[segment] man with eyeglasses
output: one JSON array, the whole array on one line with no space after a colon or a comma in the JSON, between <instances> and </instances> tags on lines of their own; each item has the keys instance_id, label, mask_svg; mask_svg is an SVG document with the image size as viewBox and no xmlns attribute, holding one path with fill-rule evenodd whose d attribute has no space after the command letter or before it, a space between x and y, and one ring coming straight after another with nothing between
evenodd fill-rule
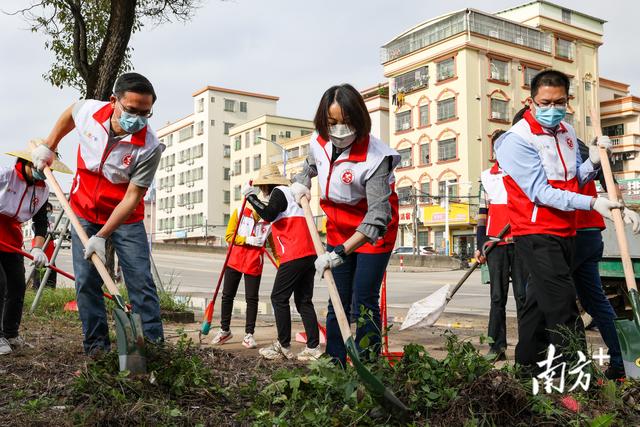
<instances>
[{"instance_id":1,"label":"man with eyeglasses","mask_svg":"<svg viewBox=\"0 0 640 427\"><path fill-rule=\"evenodd\" d=\"M44 145L33 150L33 162L38 170L52 163L53 154L62 138L75 128L79 139L77 170L71 189L70 203L90 238L85 248L76 233L72 230L73 267L76 278L77 302L83 326L85 353L92 355L110 349L107 320L101 287L103 282L89 258L94 252L105 262L105 240L111 238L121 266L133 310L141 315L145 337L153 341L163 341L163 334L158 295L150 271L149 249L144 224L144 196L154 177L164 148L147 122L156 99L154 88L148 79L137 73L126 73L117 78L110 101L82 100L67 108L59 118Z\"/></svg>"},{"instance_id":2,"label":"man with eyeglasses","mask_svg":"<svg viewBox=\"0 0 640 427\"><path fill-rule=\"evenodd\" d=\"M510 130L496 141L495 147L498 161L505 174L504 183L507 190L509 217L517 256L523 260L530 275L527 284L525 303L518 326L519 341L516 348L516 362L535 373L538 369L537 362L544 359L549 344L553 344L558 352L568 356L570 338L566 332L572 332L584 342L584 329L576 303L576 293L571 270L576 230L576 210L595 211L611 219L611 210L622 208L621 204L604 198L580 194L580 188L596 176L600 167L599 145L608 148L611 144L607 137L600 138L590 146L588 159L583 163L578 149L578 139L572 126L564 121L569 98L569 79L565 74L554 70L546 70L537 74L531 81L530 108Z\"/></svg>"}]
</instances>

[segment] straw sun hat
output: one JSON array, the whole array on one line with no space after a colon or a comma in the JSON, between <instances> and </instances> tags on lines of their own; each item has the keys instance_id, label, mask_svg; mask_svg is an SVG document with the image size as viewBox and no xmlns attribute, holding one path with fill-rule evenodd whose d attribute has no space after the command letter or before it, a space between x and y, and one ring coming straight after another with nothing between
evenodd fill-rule
<instances>
[{"instance_id":1,"label":"straw sun hat","mask_svg":"<svg viewBox=\"0 0 640 427\"><path fill-rule=\"evenodd\" d=\"M33 139L27 144L27 148L23 150L18 150L7 152L6 154L32 162L32 151L40 145L44 144L44 140L40 139ZM51 169L62 173L73 174L72 170L59 160L55 159L54 160L51 166Z\"/></svg>"},{"instance_id":2,"label":"straw sun hat","mask_svg":"<svg viewBox=\"0 0 640 427\"><path fill-rule=\"evenodd\" d=\"M269 164L264 166L260 169L258 177L253 182L254 186L273 184L272 185L290 185L290 180L283 176L280 172L279 168L274 164Z\"/></svg>"}]
</instances>

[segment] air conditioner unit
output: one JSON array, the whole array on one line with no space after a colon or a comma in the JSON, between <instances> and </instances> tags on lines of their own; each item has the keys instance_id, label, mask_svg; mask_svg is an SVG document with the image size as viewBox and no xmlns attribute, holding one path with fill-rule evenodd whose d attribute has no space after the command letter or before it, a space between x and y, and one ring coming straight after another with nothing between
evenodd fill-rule
<instances>
[{"instance_id":1,"label":"air conditioner unit","mask_svg":"<svg viewBox=\"0 0 640 427\"><path fill-rule=\"evenodd\" d=\"M634 150L633 152L629 152L623 153L623 156L624 160L631 160L636 158L636 153Z\"/></svg>"},{"instance_id":2,"label":"air conditioner unit","mask_svg":"<svg viewBox=\"0 0 640 427\"><path fill-rule=\"evenodd\" d=\"M493 38L498 38L499 36L499 32L494 30L490 30L492 31L489 31L489 36Z\"/></svg>"},{"instance_id":3,"label":"air conditioner unit","mask_svg":"<svg viewBox=\"0 0 640 427\"><path fill-rule=\"evenodd\" d=\"M501 113L496 111L492 111L491 114L491 118L493 119L502 120L503 118Z\"/></svg>"},{"instance_id":4,"label":"air conditioner unit","mask_svg":"<svg viewBox=\"0 0 640 427\"><path fill-rule=\"evenodd\" d=\"M172 188L174 187L167 187L166 190L166 192L170 193L171 191L172 193Z\"/></svg>"},{"instance_id":5,"label":"air conditioner unit","mask_svg":"<svg viewBox=\"0 0 640 427\"><path fill-rule=\"evenodd\" d=\"M280 131L278 135L280 138L284 138L285 137L285 133L282 131L281 132Z\"/></svg>"},{"instance_id":6,"label":"air conditioner unit","mask_svg":"<svg viewBox=\"0 0 640 427\"><path fill-rule=\"evenodd\" d=\"M498 73L494 71L492 71L491 74L491 79L496 80L500 80L500 78L499 73Z\"/></svg>"},{"instance_id":7,"label":"air conditioner unit","mask_svg":"<svg viewBox=\"0 0 640 427\"><path fill-rule=\"evenodd\" d=\"M400 167L410 167L411 165L411 161L409 160L405 160L401 162Z\"/></svg>"},{"instance_id":8,"label":"air conditioner unit","mask_svg":"<svg viewBox=\"0 0 640 427\"><path fill-rule=\"evenodd\" d=\"M172 166L168 166L164 169L168 172L171 172L172 170Z\"/></svg>"},{"instance_id":9,"label":"air conditioner unit","mask_svg":"<svg viewBox=\"0 0 640 427\"><path fill-rule=\"evenodd\" d=\"M401 129L404 130L408 130L410 126L411 125L407 122L403 122L405 123L402 123Z\"/></svg>"}]
</instances>

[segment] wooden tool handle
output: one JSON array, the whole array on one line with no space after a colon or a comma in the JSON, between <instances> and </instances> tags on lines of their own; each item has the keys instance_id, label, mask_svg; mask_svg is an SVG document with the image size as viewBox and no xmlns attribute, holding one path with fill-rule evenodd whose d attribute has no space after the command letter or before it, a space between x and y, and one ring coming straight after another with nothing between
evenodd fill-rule
<instances>
[{"instance_id":1,"label":"wooden tool handle","mask_svg":"<svg viewBox=\"0 0 640 427\"><path fill-rule=\"evenodd\" d=\"M66 198L64 193L49 167L45 167L44 172L48 183L53 189L62 207L83 244L86 248L89 238ZM112 279L106 267L97 254L93 253L91 259L109 292L116 297L121 297L118 288ZM125 305L124 310L128 311Z\"/></svg>"},{"instance_id":2,"label":"wooden tool handle","mask_svg":"<svg viewBox=\"0 0 640 427\"><path fill-rule=\"evenodd\" d=\"M332 273L330 269L326 269L324 272L324 277L327 281L329 294L336 316L342 337L345 342L351 337L351 329L344 310ZM322 243L316 227L310 207L309 202L306 197L302 197L300 203L304 211L306 221L317 255L319 256L325 253L325 249Z\"/></svg>"},{"instance_id":3,"label":"wooden tool handle","mask_svg":"<svg viewBox=\"0 0 640 427\"><path fill-rule=\"evenodd\" d=\"M612 209L612 215L617 239L624 272L626 285L629 290L637 289L631 258L629 253L628 244L625 232L625 226L622 215L621 209ZM608 156L607 150L603 147L599 147L599 152L609 200L618 202L622 202L618 192L616 183L615 183ZM596 136L598 137L602 136L602 131L599 117L593 107L591 110L592 126L594 127Z\"/></svg>"}]
</instances>

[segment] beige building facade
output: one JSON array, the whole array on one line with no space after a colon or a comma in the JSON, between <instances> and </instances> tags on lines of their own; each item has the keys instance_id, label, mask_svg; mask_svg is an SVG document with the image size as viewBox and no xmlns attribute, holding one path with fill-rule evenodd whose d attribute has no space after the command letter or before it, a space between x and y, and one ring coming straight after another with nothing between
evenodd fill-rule
<instances>
[{"instance_id":1,"label":"beige building facade","mask_svg":"<svg viewBox=\"0 0 640 427\"><path fill-rule=\"evenodd\" d=\"M475 248L475 232L480 172L493 163L491 137L496 131L509 128L514 114L523 107L530 94L530 81L535 74L545 68L557 69L571 76L570 105L567 120L573 124L580 138L593 134L588 111L593 106L598 107L598 48L602 43L604 21L543 1L537 1L493 14L471 9L460 10L422 23L401 34L382 47L381 57L385 75L389 80L391 101L390 116L391 128L390 145L400 153L402 160L396 172L396 188L401 199L399 245L413 246L416 235L418 245L432 247L441 253L445 252L445 224L448 217L450 228L450 253L469 255ZM449 212L445 214L443 207L447 192L449 196Z\"/></svg>"},{"instance_id":2,"label":"beige building facade","mask_svg":"<svg viewBox=\"0 0 640 427\"><path fill-rule=\"evenodd\" d=\"M186 117L158 129L159 140L166 146L156 177L156 212L155 216L157 241L178 242L221 244L228 219L230 199L229 184L231 148L229 144L229 132L236 125L267 114L275 114L278 97L218 87L208 86L192 94L194 111Z\"/></svg>"}]
</instances>

